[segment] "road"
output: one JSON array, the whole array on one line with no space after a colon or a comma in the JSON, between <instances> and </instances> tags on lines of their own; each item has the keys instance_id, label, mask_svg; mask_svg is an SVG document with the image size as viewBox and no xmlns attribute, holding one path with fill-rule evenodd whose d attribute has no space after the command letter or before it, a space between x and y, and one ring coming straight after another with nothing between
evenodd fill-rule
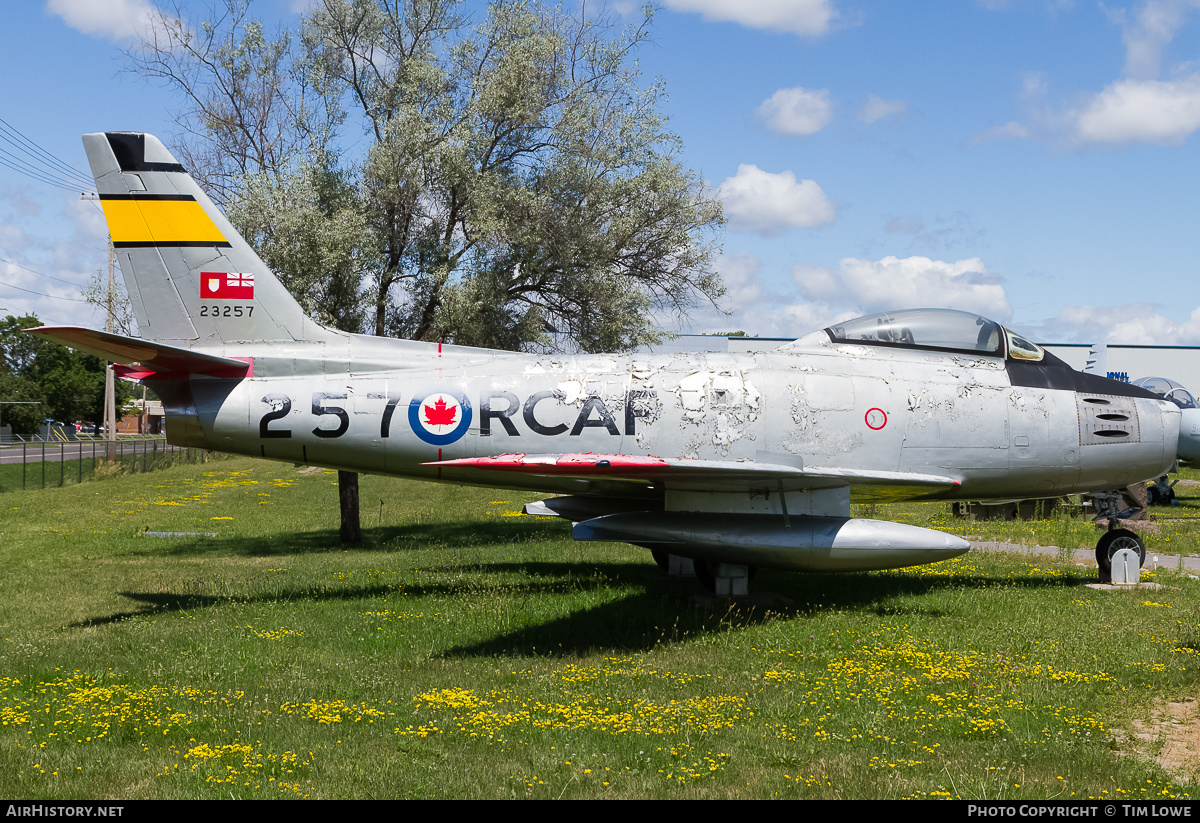
<instances>
[{"instance_id":1,"label":"road","mask_svg":"<svg viewBox=\"0 0 1200 823\"><path fill-rule=\"evenodd\" d=\"M65 460L104 458L108 444L104 441L76 441L63 443L26 443L24 448L20 445L7 445L0 448L0 465L47 462L55 463ZM141 454L144 446L149 453L179 450L159 439L158 441L116 441L121 455Z\"/></svg>"}]
</instances>

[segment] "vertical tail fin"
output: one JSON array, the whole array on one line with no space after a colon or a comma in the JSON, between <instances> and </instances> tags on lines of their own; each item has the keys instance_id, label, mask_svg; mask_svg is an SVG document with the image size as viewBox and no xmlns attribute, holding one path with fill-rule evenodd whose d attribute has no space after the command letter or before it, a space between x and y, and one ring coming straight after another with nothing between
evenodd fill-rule
<instances>
[{"instance_id":1,"label":"vertical tail fin","mask_svg":"<svg viewBox=\"0 0 1200 823\"><path fill-rule=\"evenodd\" d=\"M84 135L83 141L127 289L143 337L183 347L214 346L227 342L282 342L322 340L330 333L311 320L246 242L157 138L140 133L100 133Z\"/></svg>"},{"instance_id":2,"label":"vertical tail fin","mask_svg":"<svg viewBox=\"0 0 1200 823\"><path fill-rule=\"evenodd\" d=\"M1103 377L1107 377L1107 348L1104 342L1094 344L1090 347L1085 365L1081 371L1085 373L1096 374Z\"/></svg>"}]
</instances>

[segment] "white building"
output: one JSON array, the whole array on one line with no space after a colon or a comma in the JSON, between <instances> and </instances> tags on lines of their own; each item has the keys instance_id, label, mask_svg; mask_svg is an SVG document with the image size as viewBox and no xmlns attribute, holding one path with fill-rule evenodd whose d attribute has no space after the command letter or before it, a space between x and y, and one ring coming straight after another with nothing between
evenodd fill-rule
<instances>
[{"instance_id":1,"label":"white building","mask_svg":"<svg viewBox=\"0 0 1200 823\"><path fill-rule=\"evenodd\" d=\"M1108 344L1107 349L1106 376L1126 381L1152 376L1168 378L1181 383L1195 395L1200 394L1200 346L1161 346ZM682 334L649 349L656 353L709 351L716 352L743 352L766 351L791 342L791 338ZM1044 348L1074 368L1082 370L1087 362L1090 346L1086 344L1042 344Z\"/></svg>"}]
</instances>

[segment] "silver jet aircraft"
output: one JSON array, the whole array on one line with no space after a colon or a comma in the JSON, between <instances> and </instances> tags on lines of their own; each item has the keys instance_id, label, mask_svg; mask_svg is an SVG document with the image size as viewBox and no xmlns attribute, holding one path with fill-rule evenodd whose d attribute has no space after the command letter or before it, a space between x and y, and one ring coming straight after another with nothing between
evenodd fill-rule
<instances>
[{"instance_id":1,"label":"silver jet aircraft","mask_svg":"<svg viewBox=\"0 0 1200 823\"><path fill-rule=\"evenodd\" d=\"M344 333L324 328L307 315L156 137L134 133L101 133L82 138L143 339L72 327L42 327L34 332L119 363L153 387L165 403L170 443L318 466L439 481L560 493L528 509L568 518L578 540L623 541L650 548L660 562L672 555L693 560L698 575L719 593L743 593L753 567L817 571L884 569L938 561L967 552L968 542L934 530L851 516L851 502L914 500L1004 500L1114 490L1164 473L1174 460L1180 410L1148 391L1071 369L1052 355L985 317L934 308L886 313L832 326L769 352L750 354L540 356Z\"/></svg>"}]
</instances>

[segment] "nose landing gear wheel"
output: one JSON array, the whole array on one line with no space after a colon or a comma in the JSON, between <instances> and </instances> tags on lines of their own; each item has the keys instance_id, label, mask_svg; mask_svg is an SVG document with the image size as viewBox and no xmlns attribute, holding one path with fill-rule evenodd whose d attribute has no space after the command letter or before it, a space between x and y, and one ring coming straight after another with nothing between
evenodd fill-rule
<instances>
[{"instance_id":1,"label":"nose landing gear wheel","mask_svg":"<svg viewBox=\"0 0 1200 823\"><path fill-rule=\"evenodd\" d=\"M1102 579L1111 577L1111 565L1112 557L1120 550L1129 549L1137 552L1139 557L1139 566L1144 565L1146 553L1144 544L1136 533L1128 529L1114 529L1105 533L1097 543L1096 556Z\"/></svg>"}]
</instances>

